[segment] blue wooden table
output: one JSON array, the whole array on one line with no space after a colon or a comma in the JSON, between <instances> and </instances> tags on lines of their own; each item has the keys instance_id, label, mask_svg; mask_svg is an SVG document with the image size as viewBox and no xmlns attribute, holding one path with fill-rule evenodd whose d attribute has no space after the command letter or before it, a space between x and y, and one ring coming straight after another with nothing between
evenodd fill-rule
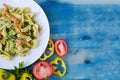
<instances>
[{"instance_id":1,"label":"blue wooden table","mask_svg":"<svg viewBox=\"0 0 120 80\"><path fill-rule=\"evenodd\" d=\"M69 48L69 50L68 54L64 59L67 65L67 72L65 76L61 78L56 76L52 76L49 80L120 80L120 5L102 5L96 4L98 5L86 4L83 5L79 4L73 0L73 3L66 0L35 0L43 9L45 12L48 18L50 25L51 38L55 41L56 40L62 38L66 40ZM66 1L68 2L63 2Z\"/></svg>"}]
</instances>

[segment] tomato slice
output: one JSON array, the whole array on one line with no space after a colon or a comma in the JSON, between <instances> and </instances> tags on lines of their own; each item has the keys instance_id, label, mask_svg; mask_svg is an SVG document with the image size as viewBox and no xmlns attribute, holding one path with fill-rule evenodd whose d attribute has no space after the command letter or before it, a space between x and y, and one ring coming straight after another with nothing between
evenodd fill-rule
<instances>
[{"instance_id":1,"label":"tomato slice","mask_svg":"<svg viewBox=\"0 0 120 80\"><path fill-rule=\"evenodd\" d=\"M68 52L68 47L66 41L62 39L60 39L56 41L55 44L55 50L58 56L62 57L66 55Z\"/></svg>"},{"instance_id":2,"label":"tomato slice","mask_svg":"<svg viewBox=\"0 0 120 80\"><path fill-rule=\"evenodd\" d=\"M34 65L33 70L33 74L37 80L41 80L45 78L47 78L51 76L52 76L53 72L53 68L51 64L49 62L45 61L41 62L38 62Z\"/></svg>"}]
</instances>

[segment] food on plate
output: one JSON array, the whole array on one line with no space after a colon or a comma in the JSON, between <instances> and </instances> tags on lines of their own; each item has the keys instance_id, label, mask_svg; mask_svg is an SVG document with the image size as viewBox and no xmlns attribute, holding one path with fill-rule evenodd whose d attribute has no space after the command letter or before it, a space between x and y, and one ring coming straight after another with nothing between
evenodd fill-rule
<instances>
[{"instance_id":1,"label":"food on plate","mask_svg":"<svg viewBox=\"0 0 120 80\"><path fill-rule=\"evenodd\" d=\"M57 57L49 63L53 64L52 65L54 70L54 74L58 76L63 77L65 75L66 71L66 65L63 59L59 57ZM59 68L61 69L58 69Z\"/></svg>"},{"instance_id":2,"label":"food on plate","mask_svg":"<svg viewBox=\"0 0 120 80\"><path fill-rule=\"evenodd\" d=\"M0 9L0 56L3 57L10 59L11 59L15 56L25 56L29 53L28 52L31 48L35 48L37 44L37 39L39 35L40 31L40 29L39 25L35 22L34 17L34 13L30 12L29 8L12 8L8 6L5 4L3 4L4 8L5 9Z\"/></svg>"},{"instance_id":3,"label":"food on plate","mask_svg":"<svg viewBox=\"0 0 120 80\"><path fill-rule=\"evenodd\" d=\"M58 39L55 43L55 50L58 56L62 57L66 55L68 52L68 47L66 41L62 39Z\"/></svg>"},{"instance_id":4,"label":"food on plate","mask_svg":"<svg viewBox=\"0 0 120 80\"><path fill-rule=\"evenodd\" d=\"M60 76L58 77L63 77L66 73L66 65L64 61L61 57L55 57L54 59L49 62L47 61L41 61L40 63L40 61L34 64L33 68L31 70L31 66L30 68L22 68L24 67L24 63L23 61L19 63L19 67L14 67L16 68L12 71L11 72L11 73L4 70L0 70L0 80L7 80L5 79L10 80L16 80L14 79L19 80L42 80L47 79L54 74L55 75ZM54 43L50 38L48 44L48 45L46 49L47 49L50 51L49 54L50 52L49 56L47 51L45 51L45 56L48 56L44 58L41 60L45 60L51 57L54 53Z\"/></svg>"},{"instance_id":5,"label":"food on plate","mask_svg":"<svg viewBox=\"0 0 120 80\"><path fill-rule=\"evenodd\" d=\"M51 57L54 53L54 41L53 43L52 39L49 39L48 45L45 51L40 58L40 60L43 60L41 61L46 60Z\"/></svg>"},{"instance_id":6,"label":"food on plate","mask_svg":"<svg viewBox=\"0 0 120 80\"><path fill-rule=\"evenodd\" d=\"M31 76L29 76L31 75L27 73L23 73L20 79L21 80L33 80Z\"/></svg>"},{"instance_id":7,"label":"food on plate","mask_svg":"<svg viewBox=\"0 0 120 80\"><path fill-rule=\"evenodd\" d=\"M4 70L0 69L0 80L16 80L14 75L11 73Z\"/></svg>"},{"instance_id":8,"label":"food on plate","mask_svg":"<svg viewBox=\"0 0 120 80\"><path fill-rule=\"evenodd\" d=\"M51 64L49 62L45 61L41 62L38 62L34 64L33 70L33 74L37 80L39 80L50 77L51 75L52 77L53 72L53 68Z\"/></svg>"}]
</instances>

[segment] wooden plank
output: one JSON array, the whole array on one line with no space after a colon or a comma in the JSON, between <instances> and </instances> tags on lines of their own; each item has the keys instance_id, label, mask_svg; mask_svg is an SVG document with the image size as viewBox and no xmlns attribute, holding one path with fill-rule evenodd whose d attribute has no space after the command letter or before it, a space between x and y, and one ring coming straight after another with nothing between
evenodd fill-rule
<instances>
[{"instance_id":1,"label":"wooden plank","mask_svg":"<svg viewBox=\"0 0 120 80\"><path fill-rule=\"evenodd\" d=\"M54 1L52 2L47 1L43 2L38 2L40 1L36 0L42 7L44 10L49 20L50 24L51 37L54 41L60 38L64 38L67 41L69 49L68 55L64 58L67 64L67 73L65 77L61 78L54 76L49 79L53 80L57 79L58 80L60 79L65 80L85 79L96 80L119 80L120 78L119 73L120 75L120 6L118 5L75 5L67 3ZM89 61L88 65L85 61L86 60L90 60Z\"/></svg>"}]
</instances>

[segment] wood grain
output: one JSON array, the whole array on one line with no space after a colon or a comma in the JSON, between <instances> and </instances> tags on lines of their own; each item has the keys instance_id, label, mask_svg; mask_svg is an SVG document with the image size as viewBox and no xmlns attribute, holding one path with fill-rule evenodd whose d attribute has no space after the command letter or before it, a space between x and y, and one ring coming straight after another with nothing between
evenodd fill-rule
<instances>
[{"instance_id":1,"label":"wood grain","mask_svg":"<svg viewBox=\"0 0 120 80\"><path fill-rule=\"evenodd\" d=\"M46 14L48 18L50 25L51 37L54 41L61 38L65 39L67 42L69 49L68 55L64 58L67 64L67 72L65 76L66 77L61 78L54 76L49 79L54 80L102 80L120 80L120 31L120 6L118 5L77 5L69 3L53 1L47 1L39 2L39 0L34 0L42 7ZM90 62L86 63L86 61L87 60Z\"/></svg>"}]
</instances>

